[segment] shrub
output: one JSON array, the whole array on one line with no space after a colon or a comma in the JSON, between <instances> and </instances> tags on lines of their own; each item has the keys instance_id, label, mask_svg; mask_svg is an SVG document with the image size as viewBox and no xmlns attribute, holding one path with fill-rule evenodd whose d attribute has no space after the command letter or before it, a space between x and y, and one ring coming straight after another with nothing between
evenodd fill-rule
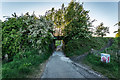
<instances>
[{"instance_id":1,"label":"shrub","mask_svg":"<svg viewBox=\"0 0 120 80\"><path fill-rule=\"evenodd\" d=\"M80 55L90 51L91 49L92 48L98 50L100 49L107 44L108 40L107 38L96 37L92 37L90 38L83 38L75 40L70 40L65 46L64 53L65 51L66 56L71 56Z\"/></svg>"},{"instance_id":2,"label":"shrub","mask_svg":"<svg viewBox=\"0 0 120 80\"><path fill-rule=\"evenodd\" d=\"M2 33L3 33L2 37L3 37L2 41L2 45L3 59L4 59L5 54L8 54L9 60L13 60L13 57L18 54L17 53L22 52L23 52L23 53L32 48L37 49L39 49L44 52L46 50L46 45L47 47L50 43L51 44L53 37L52 33L53 23L49 20L48 20L43 16L38 17L40 18L36 18L35 14L29 15L29 13L24 14L26 15L17 16L15 12L12 17L8 18L3 22L2 23ZM27 56L25 57L29 56L30 53L28 52L29 53L25 53L25 55L21 53L21 57ZM20 56L16 56L19 57L20 59ZM45 47L41 47L44 46L45 46Z\"/></svg>"},{"instance_id":3,"label":"shrub","mask_svg":"<svg viewBox=\"0 0 120 80\"><path fill-rule=\"evenodd\" d=\"M27 51L23 53L21 53L25 55L28 57L21 57L23 58L17 57L21 55L21 54L18 54L14 56L14 60L11 62L3 64L2 69L2 77L5 78L23 78L27 75L31 73L33 68L38 67L38 65L39 65L49 58L49 57L52 53L52 50L48 49L46 52L48 53L39 54L38 51L38 50L34 49L30 51Z\"/></svg>"},{"instance_id":4,"label":"shrub","mask_svg":"<svg viewBox=\"0 0 120 80\"><path fill-rule=\"evenodd\" d=\"M25 66L26 65L22 65L18 68L19 72L19 73L23 74L22 75L30 73L31 68L30 70L29 67Z\"/></svg>"}]
</instances>

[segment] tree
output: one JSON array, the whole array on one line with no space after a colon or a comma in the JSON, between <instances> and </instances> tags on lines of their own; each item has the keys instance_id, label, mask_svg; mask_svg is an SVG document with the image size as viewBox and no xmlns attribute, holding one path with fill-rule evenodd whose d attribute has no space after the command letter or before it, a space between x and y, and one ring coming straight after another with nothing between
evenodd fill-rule
<instances>
[{"instance_id":1,"label":"tree","mask_svg":"<svg viewBox=\"0 0 120 80\"><path fill-rule=\"evenodd\" d=\"M116 34L115 37L120 37L120 29L117 30L119 31L115 31ZM117 32L118 33L116 33L116 32Z\"/></svg>"},{"instance_id":2,"label":"tree","mask_svg":"<svg viewBox=\"0 0 120 80\"><path fill-rule=\"evenodd\" d=\"M60 9L56 10L52 8L52 9L45 13L47 14L45 16L49 19L50 19L54 22L54 26L57 28L59 28L59 31L61 29L60 33L62 30L63 36L64 36L66 40L77 39L81 37L87 38L91 36L91 32L90 29L92 21L90 21L90 19L89 14L88 16L89 11L84 10L83 6L83 2L81 5L79 2L76 2L73 0L69 3L68 7L64 7L64 4L62 4L62 7Z\"/></svg>"},{"instance_id":3,"label":"tree","mask_svg":"<svg viewBox=\"0 0 120 80\"><path fill-rule=\"evenodd\" d=\"M109 27L105 27L103 23L99 23L101 24L96 27L95 35L103 37L104 36L106 36L106 33L109 33Z\"/></svg>"},{"instance_id":4,"label":"tree","mask_svg":"<svg viewBox=\"0 0 120 80\"><path fill-rule=\"evenodd\" d=\"M116 32L116 37L120 37L120 29L119 27L118 31L114 31L115 34ZM120 26L120 22L119 22L114 25L115 26L117 25Z\"/></svg>"},{"instance_id":5,"label":"tree","mask_svg":"<svg viewBox=\"0 0 120 80\"><path fill-rule=\"evenodd\" d=\"M67 40L77 39L82 38L89 38L91 35L91 33L89 29L90 29L91 23L89 15L88 16L89 11L84 10L83 5L83 4L78 3L80 2L74 2L76 1L72 0L69 4L66 10L65 19L65 20L67 24L65 27L64 31L64 35Z\"/></svg>"},{"instance_id":6,"label":"tree","mask_svg":"<svg viewBox=\"0 0 120 80\"><path fill-rule=\"evenodd\" d=\"M48 20L49 19L54 22L54 27L55 29L59 29L59 31L57 32L59 32L58 35L58 36L63 35L61 33L64 27L65 23L64 14L65 16L66 8L65 9L64 4L62 4L61 8L57 10L56 11L53 7L51 10L47 11L45 16Z\"/></svg>"},{"instance_id":7,"label":"tree","mask_svg":"<svg viewBox=\"0 0 120 80\"><path fill-rule=\"evenodd\" d=\"M53 39L52 31L53 29L53 22L50 21L52 20L47 20L44 16L36 17L34 13L31 15L29 15L29 13L24 14L26 15L17 16L16 13L12 14L12 17L8 18L3 22L2 23L2 54L3 60L6 53L8 55L8 59L11 59L12 60L14 56L20 52L24 52L28 50L29 49L33 48L39 50L41 50L43 52L48 50L49 48L48 44L49 45L50 45Z\"/></svg>"},{"instance_id":8,"label":"tree","mask_svg":"<svg viewBox=\"0 0 120 80\"><path fill-rule=\"evenodd\" d=\"M116 32L116 37L118 41L118 46L120 50L120 20L119 22L114 25L114 26L118 25L119 26L118 31L114 31L115 34Z\"/></svg>"}]
</instances>

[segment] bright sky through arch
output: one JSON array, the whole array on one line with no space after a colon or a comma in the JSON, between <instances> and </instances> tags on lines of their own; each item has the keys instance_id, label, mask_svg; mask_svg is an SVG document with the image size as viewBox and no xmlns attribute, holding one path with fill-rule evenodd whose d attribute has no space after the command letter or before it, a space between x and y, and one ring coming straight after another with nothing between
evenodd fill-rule
<instances>
[{"instance_id":1,"label":"bright sky through arch","mask_svg":"<svg viewBox=\"0 0 120 80\"><path fill-rule=\"evenodd\" d=\"M105 25L106 26L110 27L110 34L106 34L108 35L106 36L113 37L116 35L112 33L118 29L118 27L117 26L113 26L118 22L118 2L84 2L84 6L85 10L90 10L89 16L90 14L91 19L96 19L97 21L93 24L96 26L100 24L102 21ZM64 3L66 7L67 5L68 7L68 2L53 2L54 1L50 2L2 2L2 16L11 16L11 14L13 14L15 12L19 15L23 14L21 13L26 14L24 13L29 12L30 14L34 13L32 12L35 11L35 13L37 16L40 15L44 15L46 11L51 9L53 6L55 9L59 9L61 7L62 3ZM1 16L0 19L4 20Z\"/></svg>"}]
</instances>

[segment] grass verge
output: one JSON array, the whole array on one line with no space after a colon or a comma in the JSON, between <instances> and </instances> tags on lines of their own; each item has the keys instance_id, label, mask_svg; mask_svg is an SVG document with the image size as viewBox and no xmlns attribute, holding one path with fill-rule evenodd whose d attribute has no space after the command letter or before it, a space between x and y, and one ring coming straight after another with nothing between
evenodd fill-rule
<instances>
[{"instance_id":1,"label":"grass verge","mask_svg":"<svg viewBox=\"0 0 120 80\"><path fill-rule=\"evenodd\" d=\"M114 61L113 57L112 59L112 56L110 61L112 62L108 63L105 63L101 62L101 61L100 57L96 56L92 54L88 54L90 55L87 55L83 61L83 62L89 66L96 71L101 73L105 76L109 78L113 78L117 80L119 78L118 71L118 63Z\"/></svg>"},{"instance_id":2,"label":"grass verge","mask_svg":"<svg viewBox=\"0 0 120 80\"><path fill-rule=\"evenodd\" d=\"M107 63L102 63L100 57L99 55L99 57L95 55L91 54L87 55L87 57L84 57L86 58L82 61L85 63L95 70L101 73L109 78L111 78L117 80L119 77L120 79L119 74L120 76L119 70L120 66L119 61L119 59L116 54L119 49L118 48L118 42L117 38L112 39L114 40L114 43L112 44L113 45L107 48L103 51L101 52L104 53L110 54L110 63L105 64Z\"/></svg>"},{"instance_id":3,"label":"grass verge","mask_svg":"<svg viewBox=\"0 0 120 80\"><path fill-rule=\"evenodd\" d=\"M52 52L53 51L47 51L41 54L38 53L38 50L30 50L32 51L27 51L23 53L20 52L19 54L15 55L13 61L3 64L2 69L2 76L3 80L5 78L25 78L26 76L27 75L31 73L32 71L33 73L33 68L36 68L42 63L46 60L48 59Z\"/></svg>"},{"instance_id":4,"label":"grass verge","mask_svg":"<svg viewBox=\"0 0 120 80\"><path fill-rule=\"evenodd\" d=\"M0 61L0 80L2 79L2 61Z\"/></svg>"},{"instance_id":5,"label":"grass verge","mask_svg":"<svg viewBox=\"0 0 120 80\"><path fill-rule=\"evenodd\" d=\"M83 63L84 63L89 66L93 69L97 71L98 72L102 73L104 75L109 78L117 79L120 78L119 76L120 74L119 72L118 74L119 70L119 62L116 58L116 53L118 50L118 40L116 38L112 38L114 41L114 43L112 44L113 45L107 48L103 51L102 52L102 53L106 53L110 54L111 58L110 59L111 62L107 64L106 63L102 63L100 57L99 55L99 57L94 54L95 55L91 54L87 55L84 59L83 61L82 59ZM87 39L83 38L85 39L72 40L68 42L65 46L64 53L65 51L66 56L70 57L77 56L78 56L85 53L90 51L91 49L92 48L96 50L100 50L101 48L105 47L105 46L108 42L111 37L104 38L100 37L93 37L89 39Z\"/></svg>"}]
</instances>

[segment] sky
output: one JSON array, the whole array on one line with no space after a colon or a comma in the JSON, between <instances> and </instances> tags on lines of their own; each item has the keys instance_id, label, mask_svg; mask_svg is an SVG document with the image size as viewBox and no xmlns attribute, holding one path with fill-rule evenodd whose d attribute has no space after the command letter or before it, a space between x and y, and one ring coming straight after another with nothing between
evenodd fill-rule
<instances>
[{"instance_id":1,"label":"sky","mask_svg":"<svg viewBox=\"0 0 120 80\"><path fill-rule=\"evenodd\" d=\"M118 21L120 21L120 1L118 4Z\"/></svg>"},{"instance_id":2,"label":"sky","mask_svg":"<svg viewBox=\"0 0 120 80\"><path fill-rule=\"evenodd\" d=\"M107 34L108 37L113 37L116 35L112 33L118 29L118 26L114 26L118 21L118 2L84 2L83 6L85 10L90 10L89 15L92 20L94 19L98 20L92 24L95 26L96 26L100 24L102 21L104 24L104 25L110 28L110 34ZM61 1L59 2L48 1L44 2L45 1L37 2L13 2L15 1L11 2L5 1L1 3L0 2L0 7L3 9L0 9L0 12L3 12L1 13L0 14L3 16L0 16L0 19L4 20L6 19L2 17L5 16L11 16L11 13L12 15L15 11L17 14L17 15L21 15L23 13L24 15L27 11L28 12L31 14L32 14L34 10L35 12L35 13L37 16L42 15L44 15L46 11L51 9L53 6L55 9L59 9L61 6L63 2L66 5L64 6L68 6L68 2Z\"/></svg>"},{"instance_id":3,"label":"sky","mask_svg":"<svg viewBox=\"0 0 120 80\"><path fill-rule=\"evenodd\" d=\"M90 15L91 19L96 19L97 21L92 24L95 26L96 26L100 24L102 21L104 24L104 26L109 27L110 33L111 34L107 34L107 36L114 37L115 36L115 32L114 34L113 32L118 30L118 26L114 26L118 21L118 3L116 2L86 2L85 4L84 2L84 7L86 10L90 10L89 17Z\"/></svg>"}]
</instances>

